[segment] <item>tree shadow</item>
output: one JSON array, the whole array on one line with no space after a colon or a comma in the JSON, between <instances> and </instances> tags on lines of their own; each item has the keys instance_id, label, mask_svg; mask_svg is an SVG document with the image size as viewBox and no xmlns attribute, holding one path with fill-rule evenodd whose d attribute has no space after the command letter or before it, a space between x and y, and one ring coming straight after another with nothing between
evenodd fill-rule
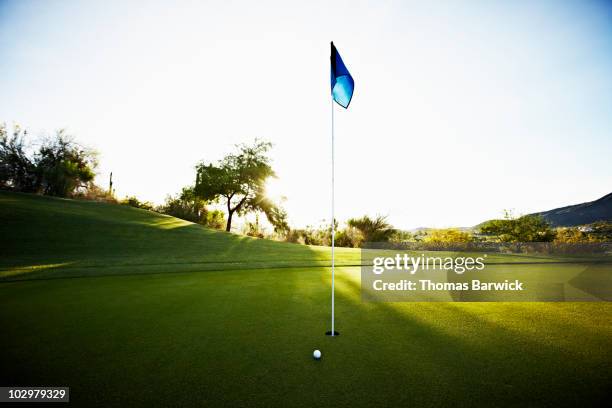
<instances>
[{"instance_id":1,"label":"tree shadow","mask_svg":"<svg viewBox=\"0 0 612 408\"><path fill-rule=\"evenodd\" d=\"M419 404L436 405L452 401L470 401L469 405L489 405L494 401L495 406L538 405L578 405L604 401L611 377L610 362L602 352L587 358L588 353L576 353L574 349L558 347L554 342L555 336L542 333L542 339L526 336L520 327L510 328L486 319L470 310L470 304L457 304L441 302L429 303L361 303L359 273L348 273L339 268L340 273L336 273L336 318L341 341L360 350L356 354L363 363L352 375L367 389L367 384L373 380L370 368L384 363L386 373L394 373L379 379L392 394L396 405ZM480 311L486 311L489 307L500 311L502 320L505 312L517 314L516 319L522 326L529 326L529 321L538 317L538 307L529 307L506 304L481 304ZM580 342L580 336L567 334L573 341ZM547 327L547 323L539 322L540 330ZM365 393L361 398L369 398ZM562 319L562 314L555 317Z\"/></svg>"}]
</instances>

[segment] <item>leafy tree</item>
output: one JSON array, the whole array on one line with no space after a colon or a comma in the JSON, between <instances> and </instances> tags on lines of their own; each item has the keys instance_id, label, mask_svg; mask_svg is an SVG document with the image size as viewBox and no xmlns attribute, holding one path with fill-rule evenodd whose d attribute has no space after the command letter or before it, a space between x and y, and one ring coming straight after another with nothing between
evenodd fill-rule
<instances>
[{"instance_id":1,"label":"leafy tree","mask_svg":"<svg viewBox=\"0 0 612 408\"><path fill-rule=\"evenodd\" d=\"M253 145L237 145L238 152L230 154L215 164L207 164L203 162L196 166L196 177L195 194L202 199L208 201L222 200L227 209L227 217L226 232L231 230L232 219L234 214L243 215L249 212L263 212L277 231L288 229L285 212L265 197L265 185L267 178L276 176L270 165L270 160L267 154L272 145L269 143L256 140Z\"/></svg>"},{"instance_id":2,"label":"leafy tree","mask_svg":"<svg viewBox=\"0 0 612 408\"><path fill-rule=\"evenodd\" d=\"M81 147L62 131L57 132L56 136L45 141L36 154L30 155L26 147L26 132L15 126L12 136L9 136L6 126L2 125L0 129L0 187L25 192L41 192L45 194L66 197L87 189L91 184L95 176L94 171L97 165L96 154L92 151Z\"/></svg>"},{"instance_id":3,"label":"leafy tree","mask_svg":"<svg viewBox=\"0 0 612 408\"><path fill-rule=\"evenodd\" d=\"M60 130L55 137L46 141L41 147L35 158L37 172L40 177L43 194L65 197L70 195L80 188L87 188L88 183L92 182L95 177L94 170L97 166L96 154L90 150L84 149L62 130Z\"/></svg>"},{"instance_id":4,"label":"leafy tree","mask_svg":"<svg viewBox=\"0 0 612 408\"><path fill-rule=\"evenodd\" d=\"M360 218L352 218L347 221L348 226L355 228L362 234L364 242L387 242L395 234L396 230L389 224L384 216L378 216L375 218L371 218L366 215Z\"/></svg>"},{"instance_id":5,"label":"leafy tree","mask_svg":"<svg viewBox=\"0 0 612 408\"><path fill-rule=\"evenodd\" d=\"M501 242L550 242L554 240L555 236L555 232L547 222L540 216L530 215L526 215L516 218L513 217L510 212L506 211L504 220L494 220L488 221L481 226L481 233L494 235L498 237Z\"/></svg>"},{"instance_id":6,"label":"leafy tree","mask_svg":"<svg viewBox=\"0 0 612 408\"><path fill-rule=\"evenodd\" d=\"M281 207L276 204L263 193L260 193L251 200L247 201L245 208L245 211L261 212L264 213L269 222L274 228L274 232L284 233L289 230L286 211Z\"/></svg>"},{"instance_id":7,"label":"leafy tree","mask_svg":"<svg viewBox=\"0 0 612 408\"><path fill-rule=\"evenodd\" d=\"M29 156L27 152L26 141L27 131L23 130L18 126L14 127L12 134L9 134L5 124L0 124L0 188L26 192L35 192L39 182L35 163Z\"/></svg>"}]
</instances>

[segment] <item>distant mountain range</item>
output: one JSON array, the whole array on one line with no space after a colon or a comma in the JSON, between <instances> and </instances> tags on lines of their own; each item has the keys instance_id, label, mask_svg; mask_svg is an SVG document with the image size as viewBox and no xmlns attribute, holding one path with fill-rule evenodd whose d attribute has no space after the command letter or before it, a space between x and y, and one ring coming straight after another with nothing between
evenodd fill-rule
<instances>
[{"instance_id":1,"label":"distant mountain range","mask_svg":"<svg viewBox=\"0 0 612 408\"><path fill-rule=\"evenodd\" d=\"M598 221L608 221L612 222L612 192L597 200L589 202L567 206L546 211L532 214L541 216L554 226L574 226L592 223Z\"/></svg>"},{"instance_id":2,"label":"distant mountain range","mask_svg":"<svg viewBox=\"0 0 612 408\"><path fill-rule=\"evenodd\" d=\"M612 193L610 193L594 201L562 207L546 211L530 214L531 215L540 215L554 227L568 227L589 224L598 221L605 221L612 222ZM478 231L487 220L472 227L455 227L462 231ZM424 227L418 227L407 231L412 233L427 232L436 228Z\"/></svg>"}]
</instances>

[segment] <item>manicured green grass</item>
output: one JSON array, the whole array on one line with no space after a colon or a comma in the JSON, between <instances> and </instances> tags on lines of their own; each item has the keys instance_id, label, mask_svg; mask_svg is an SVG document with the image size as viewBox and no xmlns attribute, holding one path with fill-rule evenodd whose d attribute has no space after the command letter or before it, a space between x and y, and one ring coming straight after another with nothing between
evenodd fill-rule
<instances>
[{"instance_id":1,"label":"manicured green grass","mask_svg":"<svg viewBox=\"0 0 612 408\"><path fill-rule=\"evenodd\" d=\"M215 270L258 269L273 267L329 266L331 257L330 248L283 243L258 239L212 230L178 219L147 211L124 206L11 193L0 191L0 243L3 252L0 258L0 280L30 279L123 274L181 272ZM354 249L336 248L336 265L355 266L361 263L360 251ZM554 259L532 256L491 254L487 263L504 262L547 262Z\"/></svg>"},{"instance_id":2,"label":"manicured green grass","mask_svg":"<svg viewBox=\"0 0 612 408\"><path fill-rule=\"evenodd\" d=\"M0 239L3 255L0 259L0 278L23 279L143 273L214 270L224 269L328 265L330 258L329 248L290 244L252 238L209 229L178 219L147 211L119 205L0 192ZM359 251L339 248L336 257L338 264L351 265L359 264Z\"/></svg>"},{"instance_id":3,"label":"manicured green grass","mask_svg":"<svg viewBox=\"0 0 612 408\"><path fill-rule=\"evenodd\" d=\"M361 303L359 267L344 267L337 270L336 313L339 338L323 336L329 328L329 286L328 249L249 239L213 231L143 211L100 204L0 193L1 268L5 274L0 286L0 385L70 385L72 402L79 405L134 406L530 406L587 406L604 400L612 384L612 307L607 303ZM342 264L359 264L359 252L345 249L339 255ZM316 363L310 356L315 347L323 351L323 359Z\"/></svg>"}]
</instances>

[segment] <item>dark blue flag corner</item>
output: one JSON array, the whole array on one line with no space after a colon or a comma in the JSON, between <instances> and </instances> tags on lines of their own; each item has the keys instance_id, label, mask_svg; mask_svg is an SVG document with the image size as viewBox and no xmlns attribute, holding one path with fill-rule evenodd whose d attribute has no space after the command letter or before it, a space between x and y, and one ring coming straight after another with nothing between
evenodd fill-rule
<instances>
[{"instance_id":1,"label":"dark blue flag corner","mask_svg":"<svg viewBox=\"0 0 612 408\"><path fill-rule=\"evenodd\" d=\"M354 86L354 80L346 67L341 57L332 41L331 43L331 54L330 58L331 62L331 91L333 100L346 109L349 105L353 96Z\"/></svg>"}]
</instances>

